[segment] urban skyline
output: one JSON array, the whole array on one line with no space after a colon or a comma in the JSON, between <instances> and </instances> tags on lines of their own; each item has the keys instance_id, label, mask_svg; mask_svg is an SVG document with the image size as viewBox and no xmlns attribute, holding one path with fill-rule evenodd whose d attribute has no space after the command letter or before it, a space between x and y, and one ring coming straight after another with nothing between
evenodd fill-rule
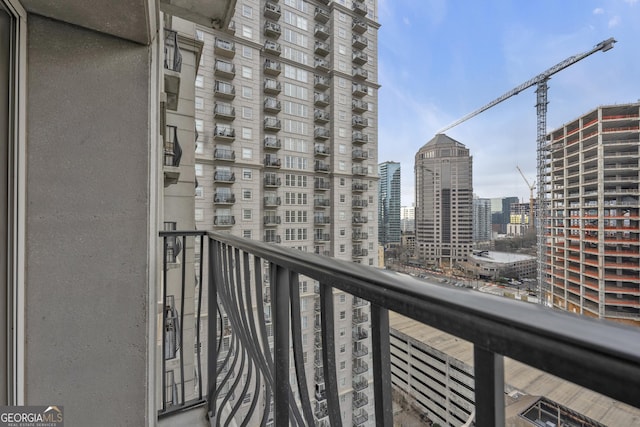
<instances>
[{"instance_id":1,"label":"urban skyline","mask_svg":"<svg viewBox=\"0 0 640 427\"><path fill-rule=\"evenodd\" d=\"M549 82L548 131L574 119L600 105L622 104L636 101L640 92L640 84L635 76L640 64L637 52L640 35L640 3L634 0L616 0L605 4L579 1L554 2L547 0L530 4L491 1L471 4L459 1L436 1L424 2L382 0L379 6L380 33L379 66L380 72L379 161L394 160L402 163L402 206L410 206L414 201L412 158L414 153L440 129L515 87L565 58L588 50L601 41L613 36L618 42L611 51L594 55L554 76ZM531 88L471 120L448 131L447 135L466 144L474 157L474 190L480 198L516 196L522 201L528 201L530 192L515 167L520 167L530 181L536 178L536 131L535 94Z\"/></svg>"}]
</instances>

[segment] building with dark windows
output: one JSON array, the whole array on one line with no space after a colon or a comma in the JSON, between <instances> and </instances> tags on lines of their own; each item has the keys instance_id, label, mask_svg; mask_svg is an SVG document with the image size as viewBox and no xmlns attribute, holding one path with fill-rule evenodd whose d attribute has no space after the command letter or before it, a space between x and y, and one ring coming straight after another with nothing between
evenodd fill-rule
<instances>
[{"instance_id":1,"label":"building with dark windows","mask_svg":"<svg viewBox=\"0 0 640 427\"><path fill-rule=\"evenodd\" d=\"M473 242L486 242L490 241L492 236L491 219L491 200L482 198L474 197L473 202Z\"/></svg>"},{"instance_id":2,"label":"building with dark windows","mask_svg":"<svg viewBox=\"0 0 640 427\"><path fill-rule=\"evenodd\" d=\"M399 162L388 161L378 165L379 184L378 191L378 243L386 248L399 245L401 241L401 168Z\"/></svg>"},{"instance_id":3,"label":"building with dark windows","mask_svg":"<svg viewBox=\"0 0 640 427\"><path fill-rule=\"evenodd\" d=\"M416 246L417 256L428 264L448 267L466 259L471 250L473 241L473 216L472 203L473 197L472 174L472 158L467 148L461 143L443 134L437 134L434 138L422 147L415 156L415 198Z\"/></svg>"}]
</instances>

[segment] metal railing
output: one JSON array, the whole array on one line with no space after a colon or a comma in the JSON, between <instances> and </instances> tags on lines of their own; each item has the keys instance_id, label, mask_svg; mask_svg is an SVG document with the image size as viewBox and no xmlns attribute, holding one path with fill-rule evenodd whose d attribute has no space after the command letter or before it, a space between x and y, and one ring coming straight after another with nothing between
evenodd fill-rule
<instances>
[{"instance_id":1,"label":"metal railing","mask_svg":"<svg viewBox=\"0 0 640 427\"><path fill-rule=\"evenodd\" d=\"M393 311L472 343L475 369L475 426L504 426L504 376L503 357L511 358L635 407L640 406L640 331L633 328L463 289L443 287L381 270L234 236L227 233L209 232L203 239L209 243L200 247L201 264L206 264L208 320L207 376L197 383L206 382L206 406L211 425L221 425L241 414L255 422L273 420L274 425L314 425L314 412L325 416L325 405L314 407L306 373L304 364L301 320L300 277L316 281L319 301L322 371L326 401L326 414L331 425L342 426L336 371L336 341L334 337L334 288L371 303L361 315L369 314L370 351L373 367L358 358L351 367L355 376L373 368L372 381L374 413L361 412L352 414L361 422L374 418L377 426L393 426L392 411L388 311ZM163 239L174 236L203 236L202 232L161 231ZM271 309L267 312L263 303L267 283ZM290 366L294 366L297 389L294 397ZM163 407L163 414L172 408L184 408L189 402L180 402L170 408ZM166 296L168 267L165 263L164 290ZM267 331L267 317L273 332L272 339ZM199 348L198 323L195 349ZM246 397L247 401L242 411L238 410ZM231 341L223 345L223 335ZM201 315L199 304L195 316Z\"/></svg>"}]
</instances>

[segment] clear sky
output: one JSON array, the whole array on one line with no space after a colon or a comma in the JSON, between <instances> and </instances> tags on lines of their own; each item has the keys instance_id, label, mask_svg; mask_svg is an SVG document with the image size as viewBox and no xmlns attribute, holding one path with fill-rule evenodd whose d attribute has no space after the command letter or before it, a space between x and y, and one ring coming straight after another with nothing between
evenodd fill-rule
<instances>
[{"instance_id":1,"label":"clear sky","mask_svg":"<svg viewBox=\"0 0 640 427\"><path fill-rule=\"evenodd\" d=\"M601 105L629 103L640 101L640 0L379 0L379 82L382 86L379 92L379 162L399 161L402 169L402 205L410 205L414 200L414 156L418 149L432 138L439 130L569 57L589 50L603 40L613 37L618 41L609 52L597 52L553 76L549 82L548 98L547 129L551 131ZM536 137L535 86L446 132L451 137L466 145L473 155L474 191L479 197L499 197L516 196L528 201L529 189L515 167L519 165L531 183L536 179Z\"/></svg>"}]
</instances>

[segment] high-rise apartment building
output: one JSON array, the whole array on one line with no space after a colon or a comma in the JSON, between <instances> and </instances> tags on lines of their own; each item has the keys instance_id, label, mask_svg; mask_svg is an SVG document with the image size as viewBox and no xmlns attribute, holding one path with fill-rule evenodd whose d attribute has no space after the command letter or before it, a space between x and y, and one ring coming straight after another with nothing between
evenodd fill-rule
<instances>
[{"instance_id":1,"label":"high-rise apartment building","mask_svg":"<svg viewBox=\"0 0 640 427\"><path fill-rule=\"evenodd\" d=\"M467 148L461 143L443 134L437 134L434 138L422 147L415 156L416 202L415 218L416 222L416 250L418 256L429 264L452 266L459 261L465 261L472 247L472 199L473 195L472 176L472 159Z\"/></svg>"},{"instance_id":2,"label":"high-rise apartment building","mask_svg":"<svg viewBox=\"0 0 640 427\"><path fill-rule=\"evenodd\" d=\"M204 44L195 90L196 128L199 136L196 151L196 221L198 229L210 229L377 267L377 88L377 2L373 0L308 1L304 0L251 0L236 3L233 28L224 32L200 27L196 35ZM368 305L349 295L336 293L336 348L339 390L345 424L373 422L371 375L367 339ZM302 281L301 286L301 304L307 377L316 380L308 386L314 401L314 414L320 423L327 417L321 358L315 346L320 344L319 323L319 302L315 283ZM268 302L264 311L271 312Z\"/></svg>"},{"instance_id":3,"label":"high-rise apartment building","mask_svg":"<svg viewBox=\"0 0 640 427\"><path fill-rule=\"evenodd\" d=\"M604 318L640 326L640 181L639 177L640 145L640 103L626 105L602 106L549 133L549 167L544 182L550 183L549 210L545 225L546 241L546 252L544 265L545 297L553 306L594 317Z\"/></svg>"},{"instance_id":4,"label":"high-rise apartment building","mask_svg":"<svg viewBox=\"0 0 640 427\"><path fill-rule=\"evenodd\" d=\"M401 172L400 163L396 162L388 161L378 165L379 184L378 193L378 240L379 244L385 247L399 245L401 240Z\"/></svg>"},{"instance_id":5,"label":"high-rise apartment building","mask_svg":"<svg viewBox=\"0 0 640 427\"><path fill-rule=\"evenodd\" d=\"M492 231L491 224L491 199L473 197L473 242L486 242L491 240Z\"/></svg>"}]
</instances>

